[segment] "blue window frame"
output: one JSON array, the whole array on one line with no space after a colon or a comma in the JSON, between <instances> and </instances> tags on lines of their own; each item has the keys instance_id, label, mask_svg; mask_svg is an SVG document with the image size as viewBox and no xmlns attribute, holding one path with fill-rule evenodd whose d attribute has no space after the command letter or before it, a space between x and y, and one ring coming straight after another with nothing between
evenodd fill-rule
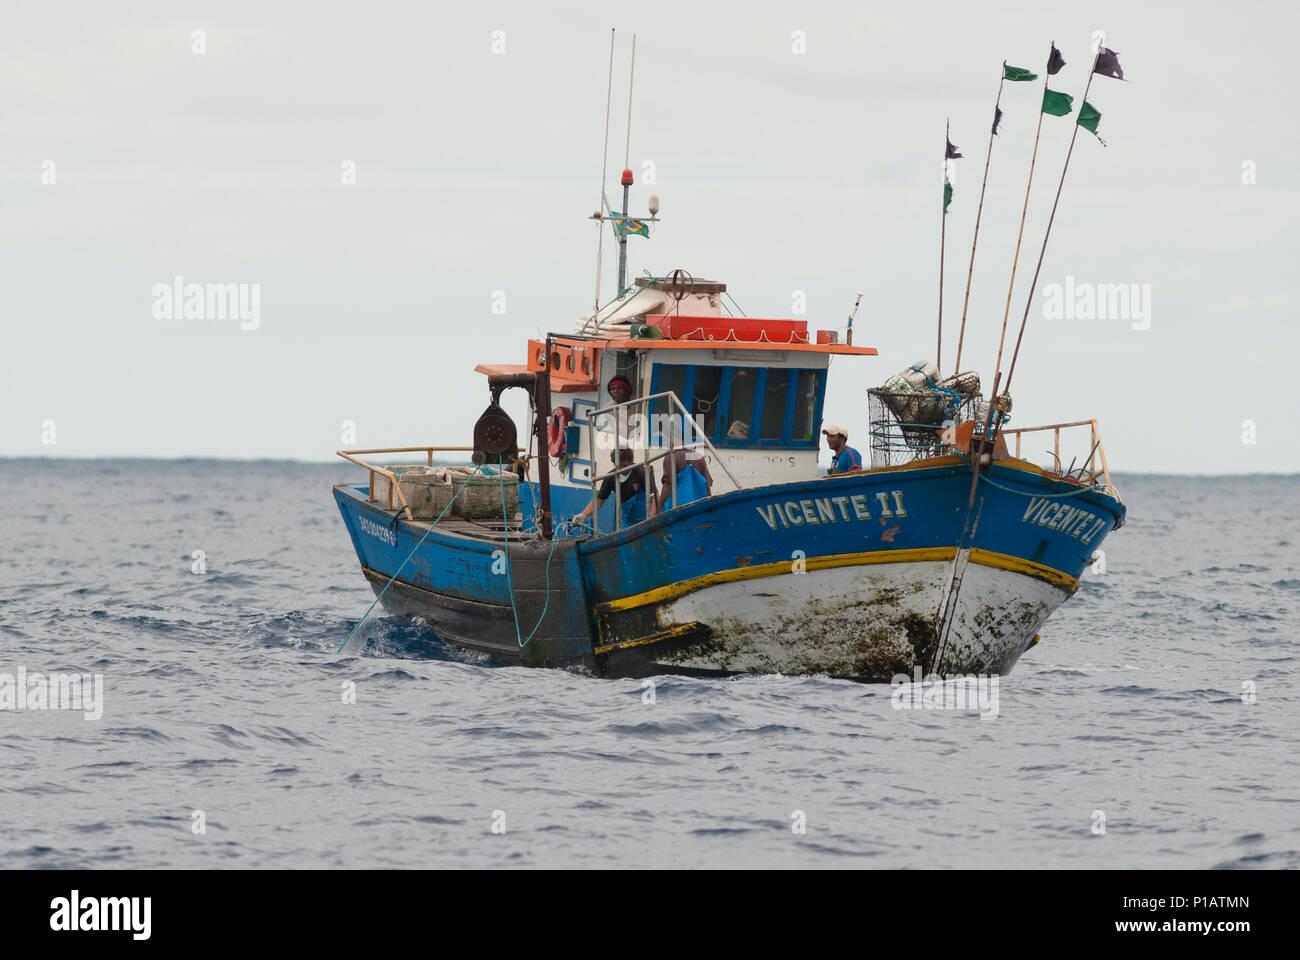
<instances>
[{"instance_id":1,"label":"blue window frame","mask_svg":"<svg viewBox=\"0 0 1300 960\"><path fill-rule=\"evenodd\" d=\"M721 372L714 397L700 397L713 411L704 421L710 425L709 438L716 446L732 448L817 448L824 398L825 370L806 368L726 367L707 367ZM676 390L686 409L700 412L695 394L696 384L713 378L700 376L696 365L656 364L652 372L651 393ZM657 401L655 413L668 413L667 405ZM729 436L733 429L745 436Z\"/></svg>"}]
</instances>

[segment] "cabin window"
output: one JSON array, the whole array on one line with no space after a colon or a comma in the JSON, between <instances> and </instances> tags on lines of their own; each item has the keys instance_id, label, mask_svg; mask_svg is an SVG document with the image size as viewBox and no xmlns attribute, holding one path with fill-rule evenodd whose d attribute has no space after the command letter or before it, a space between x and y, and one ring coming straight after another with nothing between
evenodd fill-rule
<instances>
[{"instance_id":1,"label":"cabin window","mask_svg":"<svg viewBox=\"0 0 1300 960\"><path fill-rule=\"evenodd\" d=\"M675 393L685 406L691 400L686 394L686 386L688 367L681 365L665 365L661 364L656 366L655 381L651 392L655 394L670 392ZM657 415L666 415L679 412L669 397L662 397L653 402L653 413Z\"/></svg>"},{"instance_id":2,"label":"cabin window","mask_svg":"<svg viewBox=\"0 0 1300 960\"><path fill-rule=\"evenodd\" d=\"M769 369L767 375L764 390L764 399L759 438L763 441L781 441L784 437L784 430L787 419L787 408L790 397L791 377L792 371L785 369Z\"/></svg>"},{"instance_id":3,"label":"cabin window","mask_svg":"<svg viewBox=\"0 0 1300 960\"><path fill-rule=\"evenodd\" d=\"M818 439L815 435L819 379L818 371L805 369L799 371L794 393L794 406L790 439L794 444L817 443Z\"/></svg>"},{"instance_id":4,"label":"cabin window","mask_svg":"<svg viewBox=\"0 0 1300 960\"><path fill-rule=\"evenodd\" d=\"M820 370L789 368L756 368L698 365L655 364L652 393L674 391L713 444L729 447L816 447L818 439L815 432L818 421L824 381ZM655 401L654 414L667 414L678 411L665 399Z\"/></svg>"},{"instance_id":5,"label":"cabin window","mask_svg":"<svg viewBox=\"0 0 1300 960\"><path fill-rule=\"evenodd\" d=\"M712 439L716 434L717 430L718 403L720 399L723 372L720 367L697 367L693 394L689 408L696 423L702 425L703 435Z\"/></svg>"},{"instance_id":6,"label":"cabin window","mask_svg":"<svg viewBox=\"0 0 1300 960\"><path fill-rule=\"evenodd\" d=\"M726 423L727 427L723 435L724 440L739 441L743 446L757 433L754 421L756 390L759 371L746 368L732 368L728 411Z\"/></svg>"}]
</instances>

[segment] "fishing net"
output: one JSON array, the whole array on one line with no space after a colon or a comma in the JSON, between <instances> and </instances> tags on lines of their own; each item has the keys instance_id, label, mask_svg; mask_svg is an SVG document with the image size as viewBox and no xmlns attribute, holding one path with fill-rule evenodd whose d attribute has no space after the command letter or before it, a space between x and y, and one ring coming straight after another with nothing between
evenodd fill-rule
<instances>
[{"instance_id":1,"label":"fishing net","mask_svg":"<svg viewBox=\"0 0 1300 960\"><path fill-rule=\"evenodd\" d=\"M975 373L960 373L936 382L937 371L933 364L917 363L886 381L881 387L868 390L872 467L892 466L944 455L950 449L943 436L945 428L969 420L977 419L977 411L983 406L979 390L979 379Z\"/></svg>"}]
</instances>

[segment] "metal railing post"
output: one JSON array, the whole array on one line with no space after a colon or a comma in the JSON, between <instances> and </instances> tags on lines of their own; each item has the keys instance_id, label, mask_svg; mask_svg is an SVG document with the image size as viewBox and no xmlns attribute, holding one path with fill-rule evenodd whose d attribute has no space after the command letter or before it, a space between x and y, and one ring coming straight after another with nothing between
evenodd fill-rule
<instances>
[{"instance_id":1,"label":"metal railing post","mask_svg":"<svg viewBox=\"0 0 1300 960\"><path fill-rule=\"evenodd\" d=\"M650 455L650 412L652 401L663 398L688 421L694 422L674 392L667 391L605 407L593 408L588 417L588 439L591 466L593 536L599 536L596 502L599 483L607 477L615 479L616 530L622 529L622 493L619 479L623 471L618 459L619 427L631 432L629 415L635 415L634 408L641 408L640 440L643 444L642 467L645 472L647 502L650 494L650 470L654 462L673 456L675 469L676 442L671 438L665 453ZM596 419L604 415L613 415L616 445L613 457L614 467L604 474L596 470ZM723 461L718 450L703 433L698 433L699 440L683 445L683 449L701 443L712 455L736 491L744 488ZM678 505L676 469L670 479L663 481L671 484L674 509ZM632 450L630 437L623 437L629 446Z\"/></svg>"},{"instance_id":2,"label":"metal railing post","mask_svg":"<svg viewBox=\"0 0 1300 960\"><path fill-rule=\"evenodd\" d=\"M590 413L587 424L589 463L589 474L591 485L591 515L593 536L598 536L599 532L598 525L598 509L596 503L597 486L596 451L594 425L595 415Z\"/></svg>"},{"instance_id":3,"label":"metal railing post","mask_svg":"<svg viewBox=\"0 0 1300 960\"><path fill-rule=\"evenodd\" d=\"M650 411L648 398L641 398L641 413L643 460L642 464L643 472L643 489L646 500L646 518L650 517L650 501L651 495L650 472L650 438L652 431L649 426Z\"/></svg>"}]
</instances>

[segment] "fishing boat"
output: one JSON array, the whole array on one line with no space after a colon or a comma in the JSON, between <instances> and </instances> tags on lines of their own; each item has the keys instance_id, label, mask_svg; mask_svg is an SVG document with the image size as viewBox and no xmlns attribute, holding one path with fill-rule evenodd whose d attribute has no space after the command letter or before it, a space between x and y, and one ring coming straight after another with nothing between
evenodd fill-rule
<instances>
[{"instance_id":1,"label":"fishing boat","mask_svg":"<svg viewBox=\"0 0 1300 960\"><path fill-rule=\"evenodd\" d=\"M734 308L725 283L676 271L626 280L626 238L658 215L633 221L628 214L632 172L623 170L623 211L600 210L595 219L620 227L618 295L578 318L574 328L527 341L512 362L479 362L488 406L472 427L472 443L338 451L368 472L365 482L338 484L333 492L365 576L386 611L427 623L441 641L505 664L586 669L600 676L779 674L818 674L879 682L904 675L1006 674L1037 640L1044 622L1072 595L1107 534L1125 521L1125 508L1110 475L1096 420L1010 428L1011 399L997 384L986 400L975 372L941 375L933 362L916 363L882 377L876 348L853 343L853 327L812 330L804 319L746 317ZM826 385L831 373L871 388L870 423L847 431L867 449L861 469L829 473L819 467ZM499 403L506 389L527 394L528 422L523 434ZM1052 437L1051 462L1032 463L1021 441ZM1086 455L1064 464L1061 438L1082 433ZM423 460L394 466L380 455Z\"/></svg>"}]
</instances>

